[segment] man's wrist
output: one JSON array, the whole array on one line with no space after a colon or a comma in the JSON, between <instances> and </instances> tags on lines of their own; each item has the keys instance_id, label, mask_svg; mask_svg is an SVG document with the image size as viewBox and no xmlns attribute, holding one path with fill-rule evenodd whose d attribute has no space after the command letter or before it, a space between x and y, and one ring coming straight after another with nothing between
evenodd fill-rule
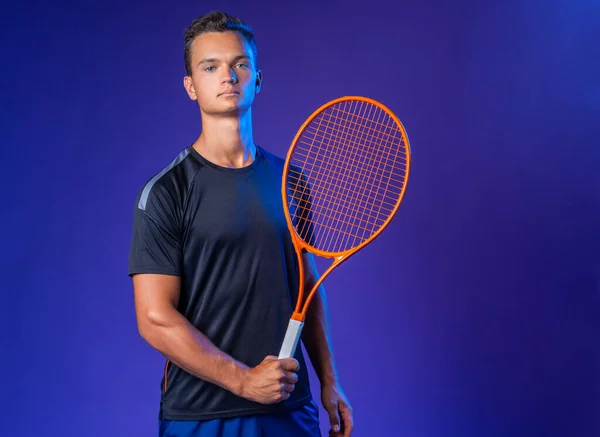
<instances>
[{"instance_id":1,"label":"man's wrist","mask_svg":"<svg viewBox=\"0 0 600 437\"><path fill-rule=\"evenodd\" d=\"M323 386L333 386L338 385L338 378L337 373L334 368L330 368L329 369L322 371L319 375L319 379L322 387Z\"/></svg>"},{"instance_id":2,"label":"man's wrist","mask_svg":"<svg viewBox=\"0 0 600 437\"><path fill-rule=\"evenodd\" d=\"M237 396L244 397L244 393L247 379L247 373L249 369L247 366L233 359L230 363L232 367L232 371L230 373L232 376L228 383L228 390Z\"/></svg>"}]
</instances>

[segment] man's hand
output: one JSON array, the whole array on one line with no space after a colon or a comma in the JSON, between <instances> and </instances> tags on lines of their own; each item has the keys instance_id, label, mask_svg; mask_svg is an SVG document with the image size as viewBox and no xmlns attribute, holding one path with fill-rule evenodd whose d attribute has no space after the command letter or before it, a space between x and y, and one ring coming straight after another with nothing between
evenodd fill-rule
<instances>
[{"instance_id":1,"label":"man's hand","mask_svg":"<svg viewBox=\"0 0 600 437\"><path fill-rule=\"evenodd\" d=\"M338 383L334 384L329 384L322 386L321 395L322 404L329 416L331 427L329 432L329 436L334 437L350 437L354 426L353 417L353 410L346 396Z\"/></svg>"},{"instance_id":2,"label":"man's hand","mask_svg":"<svg viewBox=\"0 0 600 437\"><path fill-rule=\"evenodd\" d=\"M243 376L243 381L241 389L241 396L247 399L264 404L271 404L280 402L288 399L295 388L295 385L298 380L297 373L299 366L298 361L293 358L289 358L279 359L274 356L267 356L259 365L253 368L246 370Z\"/></svg>"}]
</instances>

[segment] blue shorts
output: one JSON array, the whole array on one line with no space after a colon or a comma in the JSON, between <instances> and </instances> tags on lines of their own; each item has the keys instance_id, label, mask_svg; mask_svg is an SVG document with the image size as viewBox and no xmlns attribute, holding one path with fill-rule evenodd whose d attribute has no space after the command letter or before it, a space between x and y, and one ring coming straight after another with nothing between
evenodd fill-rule
<instances>
[{"instance_id":1,"label":"blue shorts","mask_svg":"<svg viewBox=\"0 0 600 437\"><path fill-rule=\"evenodd\" d=\"M163 420L159 421L159 437L296 437L321 437L319 422L319 413L316 405L313 401L301 407L284 413L250 416L202 421L183 421Z\"/></svg>"}]
</instances>

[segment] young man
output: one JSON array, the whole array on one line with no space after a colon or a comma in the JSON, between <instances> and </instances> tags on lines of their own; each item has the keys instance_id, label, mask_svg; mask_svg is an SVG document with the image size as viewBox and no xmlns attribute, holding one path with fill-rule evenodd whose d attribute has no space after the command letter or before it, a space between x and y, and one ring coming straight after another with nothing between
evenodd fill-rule
<instances>
[{"instance_id":1,"label":"young man","mask_svg":"<svg viewBox=\"0 0 600 437\"><path fill-rule=\"evenodd\" d=\"M312 398L302 349L298 347L294 358L277 358L297 296L298 266L284 216L280 192L284 160L255 144L252 131L252 103L262 84L262 72L256 68L256 44L250 27L238 19L221 12L214 12L195 19L185 34L185 89L190 99L198 102L202 126L201 134L191 146L187 147L165 168L145 183L136 200L128 273L133 279L136 314L140 335L167 358L161 388L159 435L183 437L241 436L319 436L318 410ZM321 400L329 415L332 435L349 437L353 427L352 409L338 382L327 325L328 316L324 290L320 289L311 303L302 338L321 383ZM308 288L318 277L312 255L304 253Z\"/></svg>"}]
</instances>

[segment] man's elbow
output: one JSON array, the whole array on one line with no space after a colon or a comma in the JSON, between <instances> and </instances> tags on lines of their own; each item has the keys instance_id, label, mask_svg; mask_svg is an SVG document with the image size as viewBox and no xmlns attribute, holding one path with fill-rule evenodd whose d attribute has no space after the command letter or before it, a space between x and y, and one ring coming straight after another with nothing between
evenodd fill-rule
<instances>
[{"instance_id":1,"label":"man's elbow","mask_svg":"<svg viewBox=\"0 0 600 437\"><path fill-rule=\"evenodd\" d=\"M149 310L138 315L138 333L142 338L152 345L160 328L168 326L168 317L164 311L156 310Z\"/></svg>"}]
</instances>

